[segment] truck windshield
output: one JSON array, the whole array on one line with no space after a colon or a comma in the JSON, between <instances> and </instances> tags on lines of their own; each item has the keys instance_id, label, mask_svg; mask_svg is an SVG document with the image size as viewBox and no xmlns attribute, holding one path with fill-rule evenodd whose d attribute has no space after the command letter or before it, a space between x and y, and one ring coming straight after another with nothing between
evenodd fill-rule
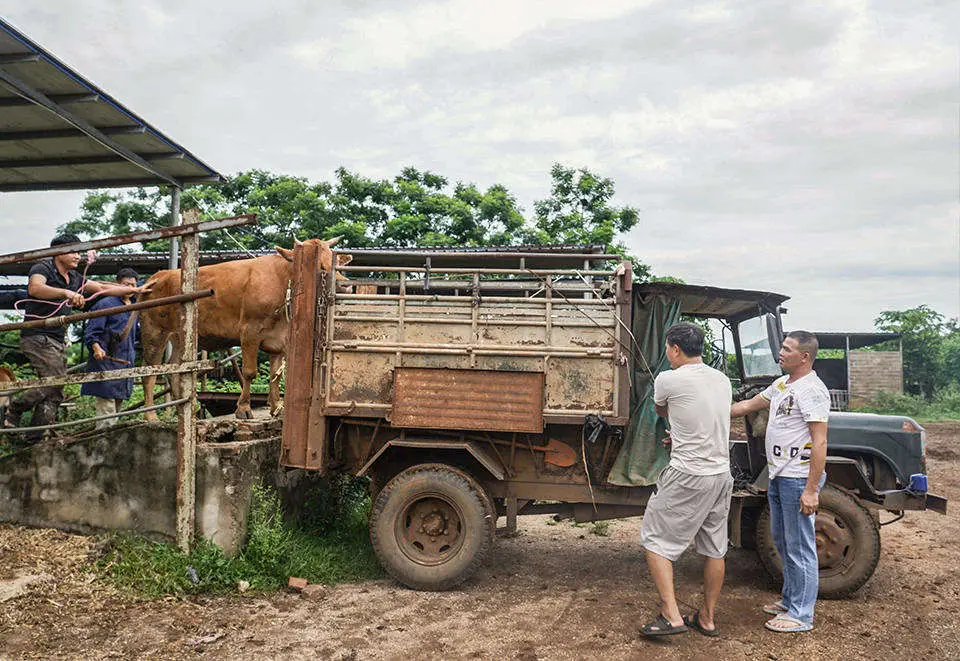
<instances>
[{"instance_id":1,"label":"truck windshield","mask_svg":"<svg viewBox=\"0 0 960 661\"><path fill-rule=\"evenodd\" d=\"M739 322L738 329L745 377L770 376L778 376L782 373L771 342L770 325L769 315L764 315Z\"/></svg>"}]
</instances>

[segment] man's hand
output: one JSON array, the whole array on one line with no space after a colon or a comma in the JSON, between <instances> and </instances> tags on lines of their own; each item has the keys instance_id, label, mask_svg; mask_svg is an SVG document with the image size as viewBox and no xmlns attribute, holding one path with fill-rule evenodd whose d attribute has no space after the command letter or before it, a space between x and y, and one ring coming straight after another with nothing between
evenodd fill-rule
<instances>
[{"instance_id":1,"label":"man's hand","mask_svg":"<svg viewBox=\"0 0 960 661\"><path fill-rule=\"evenodd\" d=\"M800 512L805 515L814 514L817 510L819 502L819 496L817 491L805 488L800 497Z\"/></svg>"},{"instance_id":2,"label":"man's hand","mask_svg":"<svg viewBox=\"0 0 960 661\"><path fill-rule=\"evenodd\" d=\"M106 352L103 349L98 343L94 343L91 347L92 352L94 359L100 361L104 360L107 356Z\"/></svg>"},{"instance_id":3,"label":"man's hand","mask_svg":"<svg viewBox=\"0 0 960 661\"><path fill-rule=\"evenodd\" d=\"M137 294L145 294L150 292L151 288L146 284L133 288L133 292Z\"/></svg>"},{"instance_id":4,"label":"man's hand","mask_svg":"<svg viewBox=\"0 0 960 661\"><path fill-rule=\"evenodd\" d=\"M672 447L672 439L670 430L666 428L666 435L660 442L664 448L670 451Z\"/></svg>"},{"instance_id":5,"label":"man's hand","mask_svg":"<svg viewBox=\"0 0 960 661\"><path fill-rule=\"evenodd\" d=\"M85 299L83 294L69 290L64 290L66 297L75 308L82 308L85 303Z\"/></svg>"}]
</instances>

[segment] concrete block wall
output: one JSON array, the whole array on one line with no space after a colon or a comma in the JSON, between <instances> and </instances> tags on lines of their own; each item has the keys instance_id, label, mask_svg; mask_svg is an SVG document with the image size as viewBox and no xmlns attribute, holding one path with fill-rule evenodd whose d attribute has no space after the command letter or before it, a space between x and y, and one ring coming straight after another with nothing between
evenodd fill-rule
<instances>
[{"instance_id":1,"label":"concrete block wall","mask_svg":"<svg viewBox=\"0 0 960 661\"><path fill-rule=\"evenodd\" d=\"M898 351L883 352L875 351L852 350L849 354L850 369L849 386L850 406L857 406L874 397L881 391L892 393L903 393L903 385L902 354Z\"/></svg>"},{"instance_id":2,"label":"concrete block wall","mask_svg":"<svg viewBox=\"0 0 960 661\"><path fill-rule=\"evenodd\" d=\"M86 533L108 530L129 530L155 537L174 539L176 528L176 425L162 423L143 423L93 434L64 443L53 439L0 459L0 521ZM198 443L196 505L197 535L212 539L229 553L237 551L244 541L252 487L260 481L275 485L281 480L278 467L280 437L220 443Z\"/></svg>"}]
</instances>

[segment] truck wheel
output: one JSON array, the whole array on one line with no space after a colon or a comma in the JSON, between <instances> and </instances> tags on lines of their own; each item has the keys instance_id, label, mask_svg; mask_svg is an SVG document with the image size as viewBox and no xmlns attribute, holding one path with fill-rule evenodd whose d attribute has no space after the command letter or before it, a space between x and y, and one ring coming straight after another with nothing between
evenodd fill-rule
<instances>
[{"instance_id":1,"label":"truck wheel","mask_svg":"<svg viewBox=\"0 0 960 661\"><path fill-rule=\"evenodd\" d=\"M879 528L869 511L852 496L827 484L821 491L819 508L816 519L816 537L819 565L819 596L823 598L839 598L851 594L864 585L876 569L880 554L880 541ZM764 506L757 525L756 546L759 557L766 570L776 581L782 581L782 562L774 543L770 529L769 506Z\"/></svg>"},{"instance_id":2,"label":"truck wheel","mask_svg":"<svg viewBox=\"0 0 960 661\"><path fill-rule=\"evenodd\" d=\"M476 571L490 547L494 532L495 518L490 499L481 486L465 471L443 464L420 464L402 471L387 483L377 496L370 515L370 532L373 548L380 562L391 576L408 587L419 590L446 590L458 585Z\"/></svg>"}]
</instances>

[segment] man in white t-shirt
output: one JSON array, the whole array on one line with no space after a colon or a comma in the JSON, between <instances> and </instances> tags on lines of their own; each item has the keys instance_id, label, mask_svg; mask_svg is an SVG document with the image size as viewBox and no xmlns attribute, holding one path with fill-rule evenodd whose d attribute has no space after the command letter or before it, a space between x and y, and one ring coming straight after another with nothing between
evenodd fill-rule
<instances>
[{"instance_id":1,"label":"man in white t-shirt","mask_svg":"<svg viewBox=\"0 0 960 661\"><path fill-rule=\"evenodd\" d=\"M673 370L659 373L654 382L654 401L657 413L669 419L671 454L670 462L658 478L656 492L649 501L642 520L641 539L650 572L660 595L661 605L659 616L641 630L646 637L682 633L692 628L708 636L719 636L714 620L714 611L720 595L725 569L724 559L728 544L727 523L733 483L729 463L729 441L731 386L728 377L702 362L704 332L694 324L680 322L666 331L666 354ZM705 559L703 606L692 614L681 617L674 592L673 564L692 542Z\"/></svg>"},{"instance_id":2,"label":"man in white t-shirt","mask_svg":"<svg viewBox=\"0 0 960 661\"><path fill-rule=\"evenodd\" d=\"M824 482L830 397L828 389L812 369L819 348L816 337L807 331L793 331L784 338L779 354L780 364L786 374L753 398L733 405L730 415L737 417L767 408L771 410L765 440L769 477L768 498L772 536L783 563L782 600L762 607L765 612L776 616L764 624L768 629L779 632L798 632L812 629L819 574L815 530L815 521L820 489Z\"/></svg>"}]
</instances>

